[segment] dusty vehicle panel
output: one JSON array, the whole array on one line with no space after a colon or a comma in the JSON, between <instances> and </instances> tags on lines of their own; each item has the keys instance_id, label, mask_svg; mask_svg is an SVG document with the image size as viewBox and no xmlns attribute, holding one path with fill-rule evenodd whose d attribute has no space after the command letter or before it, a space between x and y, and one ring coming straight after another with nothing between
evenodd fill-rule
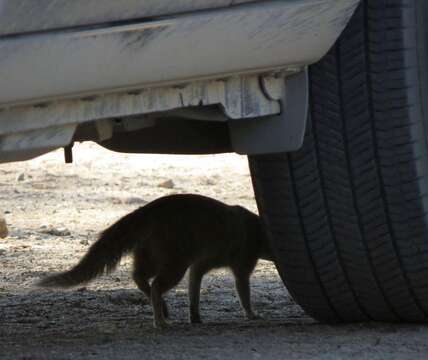
<instances>
[{"instance_id":1,"label":"dusty vehicle panel","mask_svg":"<svg viewBox=\"0 0 428 360\"><path fill-rule=\"evenodd\" d=\"M66 29L16 36L11 35L0 37L0 82L8 85L0 89L0 108L20 103L37 102L67 96L77 96L142 87L224 76L237 73L260 72L292 66L302 66L317 61L334 42L354 9L355 0L306 0L302 1L267 1L233 7L146 20L136 20L125 24L121 23Z\"/></svg>"},{"instance_id":2,"label":"dusty vehicle panel","mask_svg":"<svg viewBox=\"0 0 428 360\"><path fill-rule=\"evenodd\" d=\"M288 81L325 54L340 34L356 7L358 0L241 1L156 1L94 2L44 0L40 2L2 0L0 7L0 162L24 160L56 148L70 145L73 141L94 140L116 151L151 152L200 153L235 151L246 154L273 151L294 150L302 144L307 108L307 78L302 74ZM208 127L195 128L188 120L218 123L213 131ZM258 119L248 125L236 122L241 119ZM118 129L133 136L122 138L117 133ZM276 136L287 130L286 142ZM175 123L174 131L169 125L178 118L184 121ZM160 118L169 122L157 128Z\"/></svg>"},{"instance_id":3,"label":"dusty vehicle panel","mask_svg":"<svg viewBox=\"0 0 428 360\"><path fill-rule=\"evenodd\" d=\"M157 16L168 15L203 10L234 6L243 3L257 2L257 0L177 0L173 1L167 0L105 0L101 2L97 0L40 0L36 1L30 0L0 0L0 35L6 35L45 31L55 29L98 24L109 22L126 21Z\"/></svg>"}]
</instances>

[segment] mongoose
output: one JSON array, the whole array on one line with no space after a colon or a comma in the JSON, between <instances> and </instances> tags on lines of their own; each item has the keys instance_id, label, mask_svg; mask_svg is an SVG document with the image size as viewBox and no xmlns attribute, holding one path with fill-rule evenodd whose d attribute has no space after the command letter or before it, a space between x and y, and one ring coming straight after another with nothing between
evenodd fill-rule
<instances>
[{"instance_id":1,"label":"mongoose","mask_svg":"<svg viewBox=\"0 0 428 360\"><path fill-rule=\"evenodd\" d=\"M162 295L179 283L189 267L190 323L200 323L199 303L200 287L204 274L215 268L228 267L232 270L241 305L248 319L253 319L257 317L251 308L249 279L259 258L273 260L268 242L268 238L261 221L257 215L240 206L230 206L216 200L198 195L185 194L162 197L128 214L101 233L99 237L79 263L68 271L50 276L40 281L39 285L45 287L69 287L88 282L99 275L113 271L123 255L132 252L134 263L133 278L139 288L151 301L153 309L155 327L163 327L167 325L168 310Z\"/></svg>"}]
</instances>

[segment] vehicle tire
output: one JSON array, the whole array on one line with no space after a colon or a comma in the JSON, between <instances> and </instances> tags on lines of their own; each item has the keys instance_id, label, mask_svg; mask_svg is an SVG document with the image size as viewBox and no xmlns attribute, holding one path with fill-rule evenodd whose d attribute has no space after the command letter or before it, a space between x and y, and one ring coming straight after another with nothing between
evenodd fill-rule
<instances>
[{"instance_id":1,"label":"vehicle tire","mask_svg":"<svg viewBox=\"0 0 428 360\"><path fill-rule=\"evenodd\" d=\"M258 207L270 233L279 271L289 291L308 313L317 319L328 322L391 321L426 321L428 317L428 152L427 140L428 114L428 0L367 0L362 2L346 29L330 52L318 63L310 67L310 117L303 148L295 153L249 157L249 161Z\"/></svg>"}]
</instances>

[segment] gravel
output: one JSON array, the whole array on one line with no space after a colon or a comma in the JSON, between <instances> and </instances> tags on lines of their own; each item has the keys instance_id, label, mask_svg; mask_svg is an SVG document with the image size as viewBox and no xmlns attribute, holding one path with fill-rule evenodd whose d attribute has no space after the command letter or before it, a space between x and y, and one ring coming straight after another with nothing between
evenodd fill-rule
<instances>
[{"instance_id":1,"label":"gravel","mask_svg":"<svg viewBox=\"0 0 428 360\"><path fill-rule=\"evenodd\" d=\"M234 292L233 279L227 270L219 270L204 277L201 298L201 314L205 323L194 327L187 323L187 279L166 296L171 312L171 327L165 331L153 330L151 307L130 279L131 260L125 259L115 273L101 277L84 287L68 291L48 291L34 287L34 283L46 274L67 269L81 257L102 229L133 209L165 194L195 192L211 196L231 204L239 204L256 211L245 157L234 155L196 156L118 155L91 144L75 146L75 165L62 164L63 154L58 151L29 162L0 165L0 206L9 228L9 237L0 241L0 359L228 359L426 359L428 355L428 328L424 325L361 324L334 326L320 324L311 319L291 298L282 283L273 264L261 261L252 277L252 297L255 309L263 316L262 320L246 321L241 313L238 299Z\"/></svg>"}]
</instances>

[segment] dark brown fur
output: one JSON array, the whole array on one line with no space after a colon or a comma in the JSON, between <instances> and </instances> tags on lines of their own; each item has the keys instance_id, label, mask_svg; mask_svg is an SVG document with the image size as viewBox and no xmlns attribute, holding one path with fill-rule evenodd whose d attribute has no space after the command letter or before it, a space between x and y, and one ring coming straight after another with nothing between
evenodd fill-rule
<instances>
[{"instance_id":1,"label":"dark brown fur","mask_svg":"<svg viewBox=\"0 0 428 360\"><path fill-rule=\"evenodd\" d=\"M249 279L259 258L271 259L267 239L259 217L240 206L230 206L209 198L197 195L173 195L158 199L125 216L103 232L79 263L69 271L45 278L38 285L46 287L70 287L87 282L99 275L114 270L122 256L127 253L134 253L134 270L133 277L137 285L151 300L154 312L154 323L157 328L166 325L164 318L168 316L167 307L161 296L167 291L176 286L183 277L186 271L190 266L189 281L190 319L191 323L200 323L199 306L200 285L203 275L214 268L229 267L233 272L241 304L248 318L257 317L251 309ZM148 283L153 278L152 285Z\"/></svg>"}]
</instances>

